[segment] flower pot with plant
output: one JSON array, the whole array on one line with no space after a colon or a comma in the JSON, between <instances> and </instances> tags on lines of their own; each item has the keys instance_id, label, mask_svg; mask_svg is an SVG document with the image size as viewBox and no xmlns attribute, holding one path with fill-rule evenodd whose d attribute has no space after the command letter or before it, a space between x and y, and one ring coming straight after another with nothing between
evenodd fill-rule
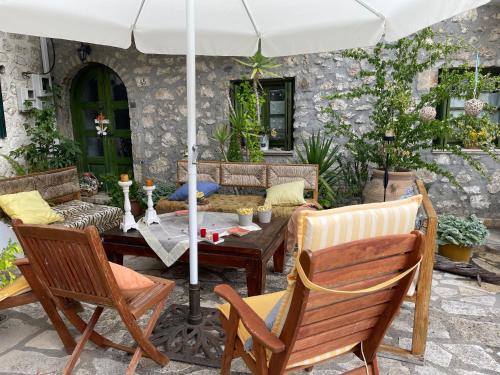
<instances>
[{"instance_id":1,"label":"flower pot with plant","mask_svg":"<svg viewBox=\"0 0 500 375\"><path fill-rule=\"evenodd\" d=\"M439 253L444 256L454 261L468 262L471 258L473 246L483 245L488 235L488 231L484 224L474 214L468 217L462 218L451 215L442 215L438 217L437 240L439 247Z\"/></svg>"},{"instance_id":2,"label":"flower pot with plant","mask_svg":"<svg viewBox=\"0 0 500 375\"><path fill-rule=\"evenodd\" d=\"M270 223L272 215L272 207L268 205L263 205L257 207L258 218L260 223Z\"/></svg>"},{"instance_id":3,"label":"flower pot with plant","mask_svg":"<svg viewBox=\"0 0 500 375\"><path fill-rule=\"evenodd\" d=\"M79 178L80 192L82 196L84 196L89 197L97 194L100 186L100 183L95 175L91 172L84 172Z\"/></svg>"},{"instance_id":4,"label":"flower pot with plant","mask_svg":"<svg viewBox=\"0 0 500 375\"><path fill-rule=\"evenodd\" d=\"M425 155L433 147L448 152L464 160L474 169L486 177L485 169L478 160L463 151L461 145L436 141L440 139L454 139L465 145L474 143L494 159L499 160L494 150L495 144L491 141L491 131L496 125L490 116L493 110L492 106L484 105L482 114L468 114L444 113L436 119L436 107L455 99L472 99L476 92L492 92L498 89L499 77L472 71L464 67L455 70L452 65L455 54L465 47L460 41L438 40L432 29L426 28L410 37L403 38L395 42L380 42L371 50L355 49L342 52L343 57L357 62L361 67L353 89L325 96L331 102L323 110L332 117L327 127L335 138L345 140L344 148L348 151L361 142L364 146L364 152L370 164L382 172L376 172L365 191L365 201L383 200L385 191L387 200L398 199L413 178L410 172L422 169L447 177L452 184L459 186L456 176ZM372 108L369 118L369 127L357 129L340 109L343 100L367 100ZM417 98L414 94L413 89L417 76L423 72L437 68L438 63L440 70L439 82ZM481 134L479 129L486 129ZM406 175L398 175L401 171Z\"/></svg>"},{"instance_id":5,"label":"flower pot with plant","mask_svg":"<svg viewBox=\"0 0 500 375\"><path fill-rule=\"evenodd\" d=\"M240 226L248 226L252 224L253 218L253 208L239 208L237 211Z\"/></svg>"}]
</instances>

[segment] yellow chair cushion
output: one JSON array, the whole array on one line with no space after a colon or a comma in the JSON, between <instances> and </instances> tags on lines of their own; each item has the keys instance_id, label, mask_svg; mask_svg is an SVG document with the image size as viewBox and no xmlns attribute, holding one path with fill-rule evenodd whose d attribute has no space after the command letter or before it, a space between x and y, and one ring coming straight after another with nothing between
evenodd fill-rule
<instances>
[{"instance_id":1,"label":"yellow chair cushion","mask_svg":"<svg viewBox=\"0 0 500 375\"><path fill-rule=\"evenodd\" d=\"M265 205L272 206L278 205L279 206L295 206L305 204L306 202L304 198L304 190L305 184L303 180L276 185L271 187L266 190L267 194L266 196Z\"/></svg>"},{"instance_id":2,"label":"yellow chair cushion","mask_svg":"<svg viewBox=\"0 0 500 375\"><path fill-rule=\"evenodd\" d=\"M273 308L280 299L285 293L285 291L278 292L255 296L244 298L243 299L256 314L264 321ZM237 334L241 341L245 343L251 336L241 321L240 321ZM229 319L230 307L230 303L224 303L226 304L218 305L217 307L227 319Z\"/></svg>"},{"instance_id":3,"label":"yellow chair cushion","mask_svg":"<svg viewBox=\"0 0 500 375\"><path fill-rule=\"evenodd\" d=\"M24 277L25 276L21 276L15 280L9 285L0 289L0 302L6 299L6 298L16 296L27 292L31 290L31 288L28 283Z\"/></svg>"},{"instance_id":4,"label":"yellow chair cushion","mask_svg":"<svg viewBox=\"0 0 500 375\"><path fill-rule=\"evenodd\" d=\"M56 213L42 197L38 191L34 190L34 191L15 193L17 194L6 194L0 196L0 208L12 219L18 219L22 220L24 224L48 224L59 221L63 221L64 217Z\"/></svg>"}]
</instances>

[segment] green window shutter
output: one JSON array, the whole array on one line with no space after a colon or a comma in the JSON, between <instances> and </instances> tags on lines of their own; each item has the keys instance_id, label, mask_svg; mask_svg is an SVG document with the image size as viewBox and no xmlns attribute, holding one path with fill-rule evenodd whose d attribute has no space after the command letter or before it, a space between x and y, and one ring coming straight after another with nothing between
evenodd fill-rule
<instances>
[{"instance_id":1,"label":"green window shutter","mask_svg":"<svg viewBox=\"0 0 500 375\"><path fill-rule=\"evenodd\" d=\"M1 85L0 87L0 138L5 138L6 136L6 129L5 118L4 113L3 100L1 92Z\"/></svg>"}]
</instances>

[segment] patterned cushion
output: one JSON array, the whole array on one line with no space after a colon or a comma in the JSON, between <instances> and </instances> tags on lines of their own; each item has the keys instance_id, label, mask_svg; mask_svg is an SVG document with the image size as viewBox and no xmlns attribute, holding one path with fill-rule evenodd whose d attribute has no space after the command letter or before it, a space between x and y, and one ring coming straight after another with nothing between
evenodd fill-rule
<instances>
[{"instance_id":1,"label":"patterned cushion","mask_svg":"<svg viewBox=\"0 0 500 375\"><path fill-rule=\"evenodd\" d=\"M53 207L54 210L64 216L64 221L59 224L72 228L83 229L90 225L94 225L101 232L111 229L119 225L122 219L123 214L121 208L93 204L75 200Z\"/></svg>"},{"instance_id":2,"label":"patterned cushion","mask_svg":"<svg viewBox=\"0 0 500 375\"><path fill-rule=\"evenodd\" d=\"M219 212L234 213L238 208L245 207L250 207L256 210L258 206L263 205L265 200L264 196L252 195L241 195L219 194L212 194L208 200L210 205L209 209L210 211ZM166 199L162 199L157 204L156 209L160 212L174 212L178 210L184 210L188 208L186 202L178 201L171 201ZM272 206L272 213L274 217L290 217L297 206ZM313 200L306 200L306 202L313 202Z\"/></svg>"},{"instance_id":3,"label":"patterned cushion","mask_svg":"<svg viewBox=\"0 0 500 375\"><path fill-rule=\"evenodd\" d=\"M417 212L422 200L422 195L417 195L406 199L388 202L357 205L319 211L303 211L299 217L297 229L298 257L301 249L308 249L313 251L352 241L384 235L410 233L415 227L415 220ZM275 335L280 335L289 310L297 275L294 267L288 276L288 286L272 330Z\"/></svg>"}]
</instances>

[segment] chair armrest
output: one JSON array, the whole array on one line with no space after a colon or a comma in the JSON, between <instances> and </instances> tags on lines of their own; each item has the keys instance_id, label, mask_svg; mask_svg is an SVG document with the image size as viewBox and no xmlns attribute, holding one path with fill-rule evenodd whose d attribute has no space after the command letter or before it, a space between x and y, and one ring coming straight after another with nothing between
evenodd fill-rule
<instances>
[{"instance_id":1,"label":"chair armrest","mask_svg":"<svg viewBox=\"0 0 500 375\"><path fill-rule=\"evenodd\" d=\"M223 284L215 287L214 292L231 304L231 310L237 314L245 327L251 335L254 341L258 342L274 353L278 353L285 350L285 346L283 342L268 330L264 322L234 290L229 285Z\"/></svg>"},{"instance_id":2,"label":"chair armrest","mask_svg":"<svg viewBox=\"0 0 500 375\"><path fill-rule=\"evenodd\" d=\"M28 258L24 257L25 258L20 258L15 260L14 263L17 267L22 266L29 265L30 264Z\"/></svg>"}]
</instances>

